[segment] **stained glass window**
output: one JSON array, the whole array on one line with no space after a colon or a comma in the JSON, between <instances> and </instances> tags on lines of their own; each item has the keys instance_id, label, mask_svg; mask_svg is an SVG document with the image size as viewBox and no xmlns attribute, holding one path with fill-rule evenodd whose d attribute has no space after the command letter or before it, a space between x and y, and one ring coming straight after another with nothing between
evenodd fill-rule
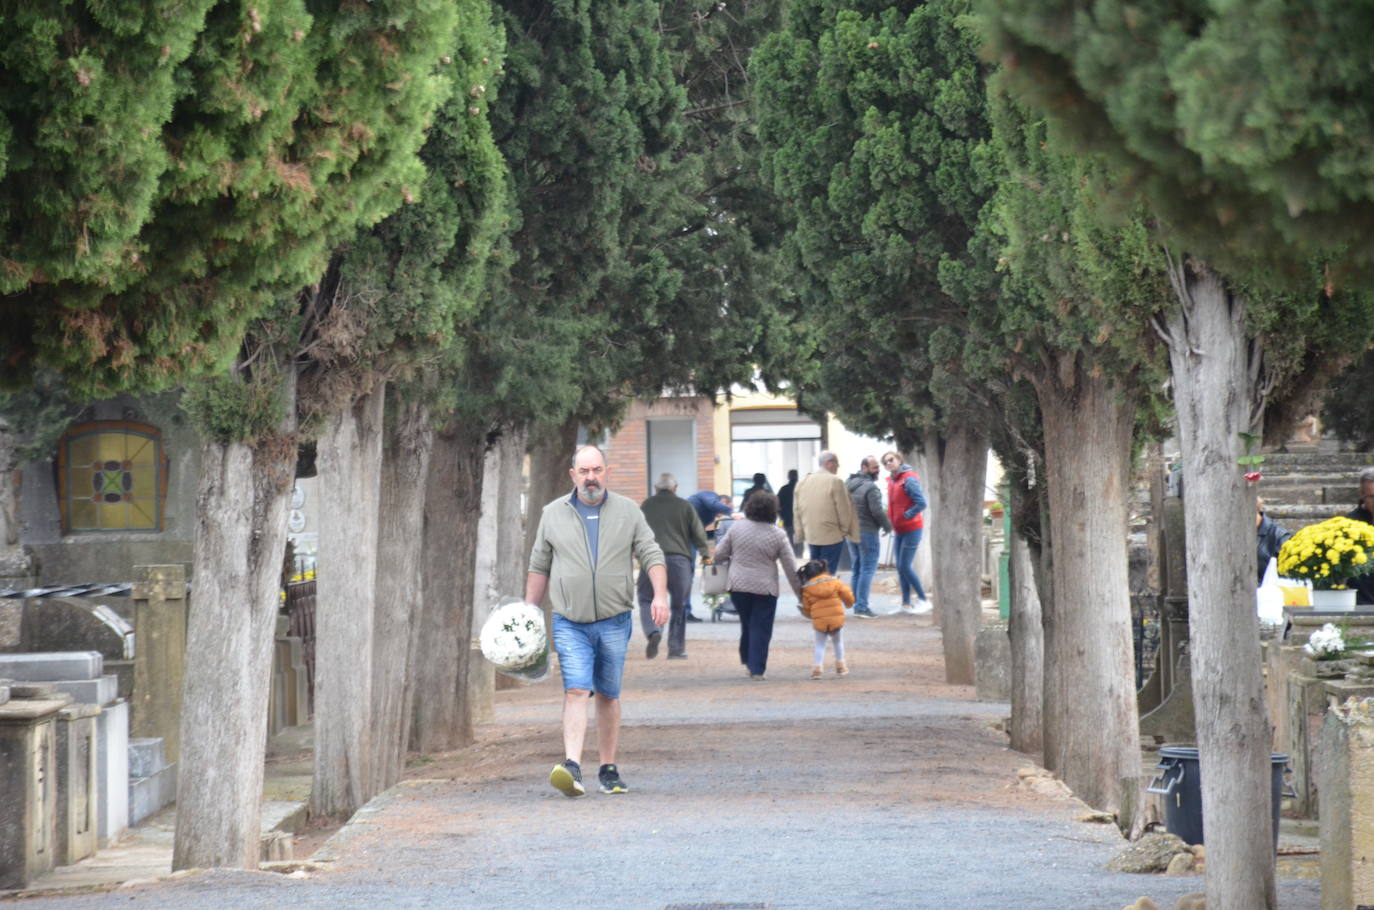
<instances>
[{"instance_id":1,"label":"stained glass window","mask_svg":"<svg viewBox=\"0 0 1374 910\"><path fill-rule=\"evenodd\" d=\"M64 532L130 531L162 531L163 503L166 495L167 467L160 434L155 427L126 421L96 421L72 427L59 443L58 464L59 492Z\"/></svg>"}]
</instances>

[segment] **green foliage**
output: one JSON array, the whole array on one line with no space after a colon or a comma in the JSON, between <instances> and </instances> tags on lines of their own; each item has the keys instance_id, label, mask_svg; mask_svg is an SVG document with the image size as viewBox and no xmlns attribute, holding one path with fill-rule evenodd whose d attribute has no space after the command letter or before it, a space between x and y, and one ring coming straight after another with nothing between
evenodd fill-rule
<instances>
[{"instance_id":1,"label":"green foliage","mask_svg":"<svg viewBox=\"0 0 1374 910\"><path fill-rule=\"evenodd\" d=\"M554 1L500 3L508 36L507 74L491 113L498 145L512 166L512 192L519 214L511 241L514 263L493 290L498 311L527 314L524 327L531 333L514 343L541 347L542 380L557 406L546 417L550 423L572 416L589 423L612 423L633 392L634 383L672 360L663 330L683 277L660 245L682 225L676 199L682 173L674 165L674 151L681 142L684 96L656 27L658 5L637 0L592 4ZM553 328L548 334L533 334L540 324Z\"/></svg>"},{"instance_id":2,"label":"green foliage","mask_svg":"<svg viewBox=\"0 0 1374 910\"><path fill-rule=\"evenodd\" d=\"M691 388L705 395L751 380L757 353L778 328L777 304L784 284L775 250L787 230L786 215L760 179L752 86L748 65L754 48L780 24L781 0L754 0L725 4L709 0L681 0L663 5L658 25L671 58L674 75L686 90L685 139L676 149L673 163L679 186L671 187L672 219L661 219L659 245L682 277L678 292L656 321L665 356L652 358L638 385L653 395L660 388Z\"/></svg>"},{"instance_id":3,"label":"green foliage","mask_svg":"<svg viewBox=\"0 0 1374 910\"><path fill-rule=\"evenodd\" d=\"M1327 388L1320 412L1321 423L1339 438L1353 444L1359 451L1368 451L1374 447L1374 350L1366 350L1362 356L1338 375Z\"/></svg>"},{"instance_id":4,"label":"green foliage","mask_svg":"<svg viewBox=\"0 0 1374 910\"><path fill-rule=\"evenodd\" d=\"M1225 273L1237 274L1260 262L1302 285L1310 259L1316 255L1367 272L1374 259L1374 163L1367 150L1373 131L1374 87L1368 78L1368 39L1374 16L1366 6L1335 0L1202 4L1150 4L1069 0L979 0L994 50L1026 97L1054 115L1082 147L1108 153L1185 248L1210 260Z\"/></svg>"},{"instance_id":5,"label":"green foliage","mask_svg":"<svg viewBox=\"0 0 1374 910\"><path fill-rule=\"evenodd\" d=\"M452 385L439 382L439 375L460 370L476 311L482 299L494 250L509 223L508 170L494 142L487 114L502 64L503 40L486 0L463 0L453 5L458 21L454 43L444 56L455 89L436 113L420 155L428 173L415 201L363 232L337 255L337 287L317 303L322 315L311 344L302 411L328 410L366 390L379 379L400 381L410 392L448 400Z\"/></svg>"},{"instance_id":6,"label":"green foliage","mask_svg":"<svg viewBox=\"0 0 1374 910\"><path fill-rule=\"evenodd\" d=\"M21 389L11 390L0 389L0 433L9 433L21 441L14 449L15 463L9 466L0 465L0 471L50 456L58 440L79 412L82 405L72 399L60 377L44 369L31 378L30 383Z\"/></svg>"},{"instance_id":7,"label":"green foliage","mask_svg":"<svg viewBox=\"0 0 1374 910\"><path fill-rule=\"evenodd\" d=\"M281 373L270 358L264 358L262 368L254 370L235 370L222 375L202 377L188 388L181 401L181 405L199 430L211 439L220 443L249 442L267 437L280 425L286 404L282 398Z\"/></svg>"},{"instance_id":8,"label":"green foliage","mask_svg":"<svg viewBox=\"0 0 1374 910\"><path fill-rule=\"evenodd\" d=\"M390 0L337 7L286 0L252 6L203 2L104 3L39 1L0 18L0 104L7 127L0 135L0 289L8 295L0 340L9 354L0 370L3 383L22 383L37 363L58 370L77 394L165 387L192 373L226 370L250 321L320 276L331 249L415 194L425 176L414 153L446 82L440 60L454 29L452 5L442 0Z\"/></svg>"},{"instance_id":9,"label":"green foliage","mask_svg":"<svg viewBox=\"0 0 1374 910\"><path fill-rule=\"evenodd\" d=\"M1149 413L1160 414L1168 404L1162 392L1168 366L1153 323L1172 301L1163 254L1154 242L1146 212L1139 206L1114 205L1112 188L1119 177L1101 156L1075 154L1050 121L1030 114L1005 94L996 80L990 98L996 145L1007 168L985 222L1006 277L994 311L986 314L1001 341L998 352L1006 358L1000 369L1012 369L1037 383L1053 383L1071 395L1081 376L1108 375Z\"/></svg>"},{"instance_id":10,"label":"green foliage","mask_svg":"<svg viewBox=\"0 0 1374 910\"><path fill-rule=\"evenodd\" d=\"M994 188L996 161L989 146L979 39L966 20L967 3L956 0L879 4L815 1L790 4L782 31L767 39L754 56L764 177L795 218L788 249L800 281L793 309L799 353L775 349L768 370L789 380L807 408L833 410L852 428L911 446L937 417L981 405L962 383L957 358L970 327L963 306L947 294L941 276L963 262L965 278L985 270L969 253L981 210ZM942 326L955 337L942 343L933 334Z\"/></svg>"}]
</instances>

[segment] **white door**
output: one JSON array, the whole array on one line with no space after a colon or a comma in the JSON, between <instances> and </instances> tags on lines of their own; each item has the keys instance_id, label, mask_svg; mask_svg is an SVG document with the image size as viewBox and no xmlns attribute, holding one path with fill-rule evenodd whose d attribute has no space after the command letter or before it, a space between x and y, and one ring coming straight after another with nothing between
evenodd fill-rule
<instances>
[{"instance_id":1,"label":"white door","mask_svg":"<svg viewBox=\"0 0 1374 910\"><path fill-rule=\"evenodd\" d=\"M666 472L674 475L678 484L677 494L685 498L698 491L695 428L695 418L650 418L647 422L647 455L648 475L645 480L645 496L653 493L653 485L661 474Z\"/></svg>"}]
</instances>

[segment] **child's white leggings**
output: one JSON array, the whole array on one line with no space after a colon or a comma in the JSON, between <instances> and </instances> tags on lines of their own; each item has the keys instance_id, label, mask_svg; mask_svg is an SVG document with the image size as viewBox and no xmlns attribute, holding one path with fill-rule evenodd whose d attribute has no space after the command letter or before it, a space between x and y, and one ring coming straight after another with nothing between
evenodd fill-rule
<instances>
[{"instance_id":1,"label":"child's white leggings","mask_svg":"<svg viewBox=\"0 0 1374 910\"><path fill-rule=\"evenodd\" d=\"M814 653L814 664L819 665L823 664L827 638L833 641L834 657L837 661L844 660L843 627L829 632L813 629L815 646Z\"/></svg>"}]
</instances>

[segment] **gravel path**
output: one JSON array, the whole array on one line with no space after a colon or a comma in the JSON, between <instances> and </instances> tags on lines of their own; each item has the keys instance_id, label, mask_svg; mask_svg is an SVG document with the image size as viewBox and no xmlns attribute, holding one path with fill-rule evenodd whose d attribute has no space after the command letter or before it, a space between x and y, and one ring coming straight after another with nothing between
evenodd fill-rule
<instances>
[{"instance_id":1,"label":"gravel path","mask_svg":"<svg viewBox=\"0 0 1374 910\"><path fill-rule=\"evenodd\" d=\"M547 774L559 751L557 680L498 694L497 723L481 727L479 743L458 753L428 757L410 770L413 778L374 801L316 854L320 869L294 877L260 872L202 873L110 893L24 900L24 908L259 908L415 907L667 910L820 908L1118 910L1145 894L1167 909L1181 895L1204 888L1200 875L1174 878L1107 873L1103 864L1125 845L1112 826L1078 821L1085 808L1070 797L1021 785L1015 772L1036 759L1010 751L997 726L1008 706L973 702L971 689L943 684L938 633L927 618L888 616L846 626L852 675L810 682L810 626L783 601L767 681L748 681L734 651L735 622L691 624L688 661L645 660L638 632L627 664L620 766L632 792L567 800L547 785ZM1286 910L1318 910L1317 880L1283 879L1280 904ZM583 762L593 778L596 759L593 735ZM876 609L894 609L891 597L877 599Z\"/></svg>"}]
</instances>

